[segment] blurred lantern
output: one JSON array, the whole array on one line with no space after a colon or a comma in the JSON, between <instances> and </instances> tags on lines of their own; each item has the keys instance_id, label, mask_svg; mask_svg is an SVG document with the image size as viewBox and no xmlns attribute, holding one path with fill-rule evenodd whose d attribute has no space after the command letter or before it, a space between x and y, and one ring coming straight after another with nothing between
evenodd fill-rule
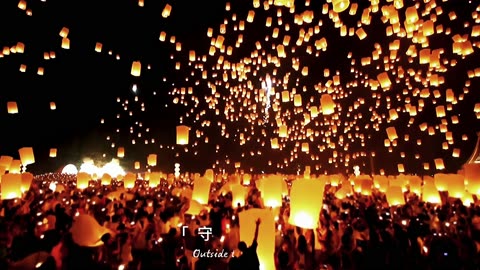
<instances>
[{"instance_id":1,"label":"blurred lantern","mask_svg":"<svg viewBox=\"0 0 480 270\"><path fill-rule=\"evenodd\" d=\"M16 199L22 197L22 189L21 191L22 183L22 179L21 174L15 173L10 173L1 176L1 197L2 200Z\"/></svg>"},{"instance_id":2,"label":"blurred lantern","mask_svg":"<svg viewBox=\"0 0 480 270\"><path fill-rule=\"evenodd\" d=\"M62 38L61 48L64 49L70 49L70 40L66 37L64 38Z\"/></svg>"},{"instance_id":3,"label":"blurred lantern","mask_svg":"<svg viewBox=\"0 0 480 270\"><path fill-rule=\"evenodd\" d=\"M141 165L140 167L140 162L139 161L135 161L134 164L134 169L136 170L140 169Z\"/></svg>"},{"instance_id":4,"label":"blurred lantern","mask_svg":"<svg viewBox=\"0 0 480 270\"><path fill-rule=\"evenodd\" d=\"M231 188L232 196L232 208L236 209L238 206L243 207L245 204L245 199L247 195L246 191L248 190L243 186L239 184L234 184L229 188Z\"/></svg>"},{"instance_id":5,"label":"blurred lantern","mask_svg":"<svg viewBox=\"0 0 480 270\"><path fill-rule=\"evenodd\" d=\"M139 77L141 74L141 62L139 61L134 61L132 64L131 70L131 74L132 76Z\"/></svg>"},{"instance_id":6,"label":"blurred lantern","mask_svg":"<svg viewBox=\"0 0 480 270\"><path fill-rule=\"evenodd\" d=\"M123 181L124 181L124 187L129 189L134 188L135 184L137 178L135 174L130 172L126 174Z\"/></svg>"},{"instance_id":7,"label":"blurred lantern","mask_svg":"<svg viewBox=\"0 0 480 270\"><path fill-rule=\"evenodd\" d=\"M405 203L404 195L401 187L399 186L390 186L387 190L386 195L387 201L389 205L393 206L400 205L404 205Z\"/></svg>"},{"instance_id":8,"label":"blurred lantern","mask_svg":"<svg viewBox=\"0 0 480 270\"><path fill-rule=\"evenodd\" d=\"M21 162L23 166L27 166L31 164L35 163L34 153L33 152L33 148L29 147L24 147L20 149L19 150L19 154Z\"/></svg>"},{"instance_id":9,"label":"blurred lantern","mask_svg":"<svg viewBox=\"0 0 480 270\"><path fill-rule=\"evenodd\" d=\"M214 174L213 170L212 169L208 169L205 171L204 178L205 178L211 182L213 182L215 177Z\"/></svg>"},{"instance_id":10,"label":"blurred lantern","mask_svg":"<svg viewBox=\"0 0 480 270\"><path fill-rule=\"evenodd\" d=\"M156 188L160 183L161 177L161 173L159 172L151 172L150 174L149 183L149 187L154 188Z\"/></svg>"},{"instance_id":11,"label":"blurred lantern","mask_svg":"<svg viewBox=\"0 0 480 270\"><path fill-rule=\"evenodd\" d=\"M29 190L32 182L34 178L34 175L30 173L26 172L28 173L22 173L21 176L21 189L22 193L23 193Z\"/></svg>"},{"instance_id":12,"label":"blurred lantern","mask_svg":"<svg viewBox=\"0 0 480 270\"><path fill-rule=\"evenodd\" d=\"M56 103L54 102L50 102L50 110L56 110Z\"/></svg>"},{"instance_id":13,"label":"blurred lantern","mask_svg":"<svg viewBox=\"0 0 480 270\"><path fill-rule=\"evenodd\" d=\"M147 162L148 166L153 166L151 167L157 166L157 155L155 154L149 154L147 158Z\"/></svg>"},{"instance_id":14,"label":"blurred lantern","mask_svg":"<svg viewBox=\"0 0 480 270\"><path fill-rule=\"evenodd\" d=\"M172 9L172 6L170 4L166 4L162 12L162 17L165 18L169 17Z\"/></svg>"},{"instance_id":15,"label":"blurred lantern","mask_svg":"<svg viewBox=\"0 0 480 270\"><path fill-rule=\"evenodd\" d=\"M57 156L57 149L55 148L51 148L49 151L49 157L54 158Z\"/></svg>"},{"instance_id":16,"label":"blurred lantern","mask_svg":"<svg viewBox=\"0 0 480 270\"><path fill-rule=\"evenodd\" d=\"M125 151L124 147L118 147L117 152L117 157L119 158L123 158L125 155Z\"/></svg>"},{"instance_id":17,"label":"blurred lantern","mask_svg":"<svg viewBox=\"0 0 480 270\"><path fill-rule=\"evenodd\" d=\"M179 145L187 145L189 142L189 132L190 128L189 127L184 125L181 125L176 127L176 143Z\"/></svg>"},{"instance_id":18,"label":"blurred lantern","mask_svg":"<svg viewBox=\"0 0 480 270\"><path fill-rule=\"evenodd\" d=\"M261 198L262 196L264 207L270 207L274 208L282 206L282 182L285 182L281 176L276 175L274 176L270 176L266 178L259 179L257 182L257 187L261 193Z\"/></svg>"},{"instance_id":19,"label":"blurred lantern","mask_svg":"<svg viewBox=\"0 0 480 270\"><path fill-rule=\"evenodd\" d=\"M439 193L432 178L428 176L424 176L424 182L422 194L422 200L433 204L441 204L441 198Z\"/></svg>"},{"instance_id":20,"label":"blurred lantern","mask_svg":"<svg viewBox=\"0 0 480 270\"><path fill-rule=\"evenodd\" d=\"M18 107L16 102L14 101L10 101L12 102L7 102L7 112L10 114L17 114L18 112Z\"/></svg>"},{"instance_id":21,"label":"blurred lantern","mask_svg":"<svg viewBox=\"0 0 480 270\"><path fill-rule=\"evenodd\" d=\"M106 173L104 173L101 178L101 184L107 186L111 184L112 180L112 176L110 174Z\"/></svg>"},{"instance_id":22,"label":"blurred lantern","mask_svg":"<svg viewBox=\"0 0 480 270\"><path fill-rule=\"evenodd\" d=\"M326 115L330 115L334 113L335 105L335 104L332 98L329 94L324 94L321 96L321 100L322 114Z\"/></svg>"},{"instance_id":23,"label":"blurred lantern","mask_svg":"<svg viewBox=\"0 0 480 270\"><path fill-rule=\"evenodd\" d=\"M289 219L289 223L296 226L307 229L316 229L319 224L319 216L323 205L324 181L300 179L293 182L290 195L291 203L291 210Z\"/></svg>"},{"instance_id":24,"label":"blurred lantern","mask_svg":"<svg viewBox=\"0 0 480 270\"><path fill-rule=\"evenodd\" d=\"M91 175L85 172L79 172L77 175L77 183L76 185L78 189L86 189L88 186L91 179Z\"/></svg>"},{"instance_id":25,"label":"blurred lantern","mask_svg":"<svg viewBox=\"0 0 480 270\"><path fill-rule=\"evenodd\" d=\"M205 178L201 177L202 178L195 179L192 194L192 200L194 200L204 205L208 204L209 197L211 184L212 182Z\"/></svg>"},{"instance_id":26,"label":"blurred lantern","mask_svg":"<svg viewBox=\"0 0 480 270\"><path fill-rule=\"evenodd\" d=\"M268 209L250 209L239 213L240 229L240 240L250 245L254 239L256 226L256 220L261 219L261 224L259 225L257 242L258 246L257 249L257 253L260 264L259 269L266 270L275 270L275 263L274 259L275 247L275 221L273 212Z\"/></svg>"},{"instance_id":27,"label":"blurred lantern","mask_svg":"<svg viewBox=\"0 0 480 270\"><path fill-rule=\"evenodd\" d=\"M344 11L349 7L350 3L350 1L348 0L332 0L332 3L334 12L339 13L343 12Z\"/></svg>"}]
</instances>

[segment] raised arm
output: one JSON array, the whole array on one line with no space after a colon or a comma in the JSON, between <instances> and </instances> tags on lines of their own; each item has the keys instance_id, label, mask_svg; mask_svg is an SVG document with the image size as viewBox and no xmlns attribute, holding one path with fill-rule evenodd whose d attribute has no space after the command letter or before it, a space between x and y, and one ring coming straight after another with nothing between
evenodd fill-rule
<instances>
[{"instance_id":1,"label":"raised arm","mask_svg":"<svg viewBox=\"0 0 480 270\"><path fill-rule=\"evenodd\" d=\"M256 221L256 225L254 237L253 242L257 242L259 229L259 226L261 222L261 219L257 219Z\"/></svg>"}]
</instances>

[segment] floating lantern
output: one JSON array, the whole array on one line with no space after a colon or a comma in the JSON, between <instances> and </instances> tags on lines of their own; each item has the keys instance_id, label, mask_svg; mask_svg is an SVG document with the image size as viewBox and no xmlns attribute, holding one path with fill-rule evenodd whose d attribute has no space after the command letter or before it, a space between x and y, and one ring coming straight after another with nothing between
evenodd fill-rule
<instances>
[{"instance_id":1,"label":"floating lantern","mask_svg":"<svg viewBox=\"0 0 480 270\"><path fill-rule=\"evenodd\" d=\"M243 207L245 204L245 199L247 195L246 191L247 191L245 187L239 184L234 184L230 187L232 194L232 206L234 209L238 207L238 206Z\"/></svg>"},{"instance_id":2,"label":"floating lantern","mask_svg":"<svg viewBox=\"0 0 480 270\"><path fill-rule=\"evenodd\" d=\"M34 153L33 152L33 148L29 147L24 147L20 149L19 150L19 154L22 165L25 166L35 163Z\"/></svg>"},{"instance_id":3,"label":"floating lantern","mask_svg":"<svg viewBox=\"0 0 480 270\"><path fill-rule=\"evenodd\" d=\"M273 208L282 206L282 182L285 182L281 176L276 175L272 176L258 180L258 184L257 188L260 190L262 199L263 199L263 203L265 207L271 207Z\"/></svg>"},{"instance_id":4,"label":"floating lantern","mask_svg":"<svg viewBox=\"0 0 480 270\"><path fill-rule=\"evenodd\" d=\"M21 185L21 189L22 193L23 193L29 190L31 186L31 184L34 178L34 175L30 173L26 172L28 173L22 173L21 176L21 181L22 181Z\"/></svg>"},{"instance_id":5,"label":"floating lantern","mask_svg":"<svg viewBox=\"0 0 480 270\"><path fill-rule=\"evenodd\" d=\"M131 70L131 74L132 76L139 77L141 74L141 62L139 61L134 61L132 64Z\"/></svg>"},{"instance_id":6,"label":"floating lantern","mask_svg":"<svg viewBox=\"0 0 480 270\"><path fill-rule=\"evenodd\" d=\"M350 1L348 0L332 0L332 3L334 12L339 13L343 12L344 11L349 7L350 3Z\"/></svg>"},{"instance_id":7,"label":"floating lantern","mask_svg":"<svg viewBox=\"0 0 480 270\"><path fill-rule=\"evenodd\" d=\"M124 147L119 147L117 150L117 157L119 158L123 158L125 155L125 151Z\"/></svg>"},{"instance_id":8,"label":"floating lantern","mask_svg":"<svg viewBox=\"0 0 480 270\"><path fill-rule=\"evenodd\" d=\"M57 149L55 148L51 148L49 151L49 157L54 158L57 156Z\"/></svg>"},{"instance_id":9,"label":"floating lantern","mask_svg":"<svg viewBox=\"0 0 480 270\"><path fill-rule=\"evenodd\" d=\"M10 114L18 114L18 107L16 102L14 101L10 101L12 102L7 102L7 112Z\"/></svg>"},{"instance_id":10,"label":"floating lantern","mask_svg":"<svg viewBox=\"0 0 480 270\"><path fill-rule=\"evenodd\" d=\"M169 17L172 9L172 6L170 4L166 4L162 12L162 17L165 18Z\"/></svg>"},{"instance_id":11,"label":"floating lantern","mask_svg":"<svg viewBox=\"0 0 480 270\"><path fill-rule=\"evenodd\" d=\"M156 188L159 184L160 186L161 177L161 173L159 172L152 172L150 173L149 182L149 187L154 188Z\"/></svg>"},{"instance_id":12,"label":"floating lantern","mask_svg":"<svg viewBox=\"0 0 480 270\"><path fill-rule=\"evenodd\" d=\"M61 48L66 49L70 49L70 41L67 37L63 37L65 38L62 38Z\"/></svg>"},{"instance_id":13,"label":"floating lantern","mask_svg":"<svg viewBox=\"0 0 480 270\"><path fill-rule=\"evenodd\" d=\"M107 186L111 184L112 180L112 175L111 177L108 173L104 173L101 178L101 184Z\"/></svg>"},{"instance_id":14,"label":"floating lantern","mask_svg":"<svg viewBox=\"0 0 480 270\"><path fill-rule=\"evenodd\" d=\"M330 115L334 113L335 105L335 104L332 98L329 94L322 94L320 102L321 102L322 114L325 115Z\"/></svg>"},{"instance_id":15,"label":"floating lantern","mask_svg":"<svg viewBox=\"0 0 480 270\"><path fill-rule=\"evenodd\" d=\"M205 171L204 178L205 178L211 182L213 182L215 178L215 177L214 173L212 169L208 169Z\"/></svg>"},{"instance_id":16,"label":"floating lantern","mask_svg":"<svg viewBox=\"0 0 480 270\"><path fill-rule=\"evenodd\" d=\"M157 155L155 154L149 154L147 158L147 162L148 166L152 166L152 167L157 165Z\"/></svg>"},{"instance_id":17,"label":"floating lantern","mask_svg":"<svg viewBox=\"0 0 480 270\"><path fill-rule=\"evenodd\" d=\"M189 127L184 125L181 125L176 127L176 143L179 145L187 145L189 142L189 133L190 129Z\"/></svg>"},{"instance_id":18,"label":"floating lantern","mask_svg":"<svg viewBox=\"0 0 480 270\"><path fill-rule=\"evenodd\" d=\"M124 181L124 187L129 189L134 188L137 177L136 176L134 173L127 173L124 178L123 183Z\"/></svg>"}]
</instances>

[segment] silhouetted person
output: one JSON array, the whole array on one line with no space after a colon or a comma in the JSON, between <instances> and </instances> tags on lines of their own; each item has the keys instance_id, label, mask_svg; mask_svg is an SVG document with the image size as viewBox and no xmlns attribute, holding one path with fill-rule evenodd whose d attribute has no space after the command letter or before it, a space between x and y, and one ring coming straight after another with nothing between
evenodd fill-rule
<instances>
[{"instance_id":1,"label":"silhouetted person","mask_svg":"<svg viewBox=\"0 0 480 270\"><path fill-rule=\"evenodd\" d=\"M255 270L259 270L260 268L260 264L257 253L257 248L258 244L257 242L259 226L261 222L261 219L257 219L256 223L256 227L253 241L250 247L247 247L246 243L242 241L238 245L239 250L243 253L242 254L239 259L240 260L240 264L242 269Z\"/></svg>"}]
</instances>

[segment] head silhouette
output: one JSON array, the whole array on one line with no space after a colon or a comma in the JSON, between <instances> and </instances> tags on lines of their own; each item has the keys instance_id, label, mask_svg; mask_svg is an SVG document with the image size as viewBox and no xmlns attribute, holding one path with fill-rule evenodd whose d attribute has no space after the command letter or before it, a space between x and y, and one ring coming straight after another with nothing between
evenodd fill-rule
<instances>
[{"instance_id":1,"label":"head silhouette","mask_svg":"<svg viewBox=\"0 0 480 270\"><path fill-rule=\"evenodd\" d=\"M243 252L245 252L247 249L248 248L246 243L243 241L241 241L238 245L238 249Z\"/></svg>"}]
</instances>

